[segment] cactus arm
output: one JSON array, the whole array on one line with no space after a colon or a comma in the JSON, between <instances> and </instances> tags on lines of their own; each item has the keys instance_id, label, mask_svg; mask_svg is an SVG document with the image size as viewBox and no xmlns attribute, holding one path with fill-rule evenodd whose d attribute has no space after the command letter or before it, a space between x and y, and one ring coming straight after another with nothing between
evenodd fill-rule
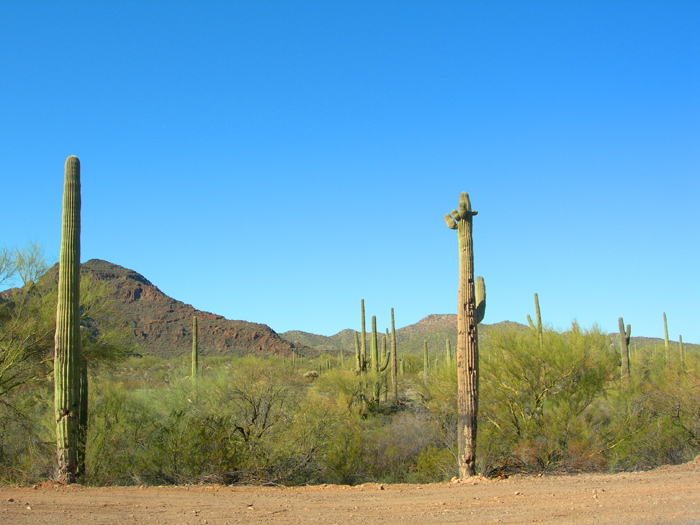
<instances>
[{"instance_id":1,"label":"cactus arm","mask_svg":"<svg viewBox=\"0 0 700 525\"><path fill-rule=\"evenodd\" d=\"M475 289L476 313L476 323L479 324L481 323L485 315L486 305L486 296L484 278L480 276L476 278Z\"/></svg>"},{"instance_id":2,"label":"cactus arm","mask_svg":"<svg viewBox=\"0 0 700 525\"><path fill-rule=\"evenodd\" d=\"M380 373L385 371L389 365L390 361L391 354L387 351L383 356L383 361L380 365L378 370Z\"/></svg>"},{"instance_id":3,"label":"cactus arm","mask_svg":"<svg viewBox=\"0 0 700 525\"><path fill-rule=\"evenodd\" d=\"M449 214L444 215L444 219L448 227L449 228L455 230L458 228L457 223Z\"/></svg>"},{"instance_id":4,"label":"cactus arm","mask_svg":"<svg viewBox=\"0 0 700 525\"><path fill-rule=\"evenodd\" d=\"M528 313L527 315L527 319L529 327L533 330L536 330L536 328L532 320L530 315Z\"/></svg>"}]
</instances>

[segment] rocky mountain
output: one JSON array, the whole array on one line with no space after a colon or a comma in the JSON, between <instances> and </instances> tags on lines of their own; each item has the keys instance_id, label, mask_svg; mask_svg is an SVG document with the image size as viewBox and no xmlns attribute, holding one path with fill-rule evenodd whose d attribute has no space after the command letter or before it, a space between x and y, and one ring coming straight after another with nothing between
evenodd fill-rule
<instances>
[{"instance_id":1,"label":"rocky mountain","mask_svg":"<svg viewBox=\"0 0 700 525\"><path fill-rule=\"evenodd\" d=\"M198 343L201 354L206 356L260 354L291 355L292 350L302 354L311 355L317 353L303 345L295 344L282 338L267 325L227 319L219 315L197 310L192 306L167 296L147 279L138 273L107 261L92 259L81 265L81 274L89 274L96 280L107 284L115 306L119 313L122 325L128 329L132 343L139 354L172 357L191 352L192 336L192 320L196 315L198 322ZM56 286L58 281L58 263L42 279L45 285Z\"/></svg>"},{"instance_id":2,"label":"rocky mountain","mask_svg":"<svg viewBox=\"0 0 700 525\"><path fill-rule=\"evenodd\" d=\"M219 315L202 311L166 295L141 274L106 261L94 259L81 265L81 272L106 285L123 327L127 330L131 344L139 354L173 357L189 353L191 349L193 316L198 318L199 346L203 356L260 354L291 355L291 351L312 358L320 353L335 354L342 350L347 354L354 354L354 329L346 329L332 336L318 335L300 331L290 331L278 334L267 325L227 319ZM433 354L444 353L447 338L453 349L457 347L456 314L435 314L425 317L417 323L397 329L397 342L400 352L411 355L421 355L424 341L428 342L429 352ZM494 333L506 329L528 330L528 326L508 321L479 325L479 339L484 342ZM631 348L663 347L663 339L632 336ZM40 281L44 290L57 286L59 264L55 264ZM612 345L619 346L619 335L613 332L609 336ZM689 351L700 351L700 345L684 344ZM10 297L12 290L0 291L0 298ZM672 348L678 349L678 342L671 342ZM368 349L370 337L368 333L367 340Z\"/></svg>"}]
</instances>

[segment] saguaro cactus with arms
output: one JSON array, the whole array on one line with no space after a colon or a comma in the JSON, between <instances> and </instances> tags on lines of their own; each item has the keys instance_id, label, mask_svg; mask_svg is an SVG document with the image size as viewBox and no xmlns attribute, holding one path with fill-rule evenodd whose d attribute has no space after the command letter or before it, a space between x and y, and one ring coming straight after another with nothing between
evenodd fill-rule
<instances>
[{"instance_id":1,"label":"saguaro cactus with arms","mask_svg":"<svg viewBox=\"0 0 700 525\"><path fill-rule=\"evenodd\" d=\"M457 230L458 234L459 264L458 312L457 324L458 334L456 353L457 357L458 391L458 461L459 477L463 479L475 474L475 458L477 427L478 395L478 342L477 325L483 319L485 312L485 288L483 279L479 277L475 283L474 274L472 231L472 220L478 211L472 211L468 193L462 192L460 196L459 209L445 215L445 222L449 228Z\"/></svg>"}]
</instances>

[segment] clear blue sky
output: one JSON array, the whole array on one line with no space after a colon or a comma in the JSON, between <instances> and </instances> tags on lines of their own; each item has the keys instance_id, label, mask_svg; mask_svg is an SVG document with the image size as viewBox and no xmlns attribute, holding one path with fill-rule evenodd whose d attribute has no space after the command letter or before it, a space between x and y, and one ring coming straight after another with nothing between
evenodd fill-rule
<instances>
[{"instance_id":1,"label":"clear blue sky","mask_svg":"<svg viewBox=\"0 0 700 525\"><path fill-rule=\"evenodd\" d=\"M563 330L573 320L616 332L619 315L632 325L632 335L663 337L662 312L668 313L670 337L700 344L700 1L437 2L433 1L51 2L5 0L0 3L0 142L2 193L0 243L11 246L39 240L54 261L59 255L63 165L67 155L78 155L82 165L82 260L101 258L140 272L170 296L228 318L266 323L279 332L295 329L327 335L358 325L360 298L383 330L394 306L399 328L434 313L457 312L457 238L442 220L466 190L479 214L474 221L475 267L487 284L486 324L509 320L524 323L538 291L544 320Z\"/></svg>"}]
</instances>

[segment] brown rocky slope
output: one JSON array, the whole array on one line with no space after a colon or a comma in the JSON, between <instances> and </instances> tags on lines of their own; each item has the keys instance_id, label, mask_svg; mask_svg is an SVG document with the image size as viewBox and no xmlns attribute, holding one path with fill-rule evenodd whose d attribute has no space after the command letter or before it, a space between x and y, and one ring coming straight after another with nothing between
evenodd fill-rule
<instances>
[{"instance_id":1,"label":"brown rocky slope","mask_svg":"<svg viewBox=\"0 0 700 525\"><path fill-rule=\"evenodd\" d=\"M155 355L163 357L173 357L191 352L192 339L192 319L195 315L198 320L198 345L203 356L260 354L291 355L292 350L302 354L315 353L306 347L286 341L267 325L227 319L219 315L197 310L192 306L167 296L143 276L136 272L103 260L93 259L81 264L81 272L107 284L124 327L128 328L131 340L137 352L144 355ZM58 277L58 263L42 279L51 286L57 285Z\"/></svg>"}]
</instances>

